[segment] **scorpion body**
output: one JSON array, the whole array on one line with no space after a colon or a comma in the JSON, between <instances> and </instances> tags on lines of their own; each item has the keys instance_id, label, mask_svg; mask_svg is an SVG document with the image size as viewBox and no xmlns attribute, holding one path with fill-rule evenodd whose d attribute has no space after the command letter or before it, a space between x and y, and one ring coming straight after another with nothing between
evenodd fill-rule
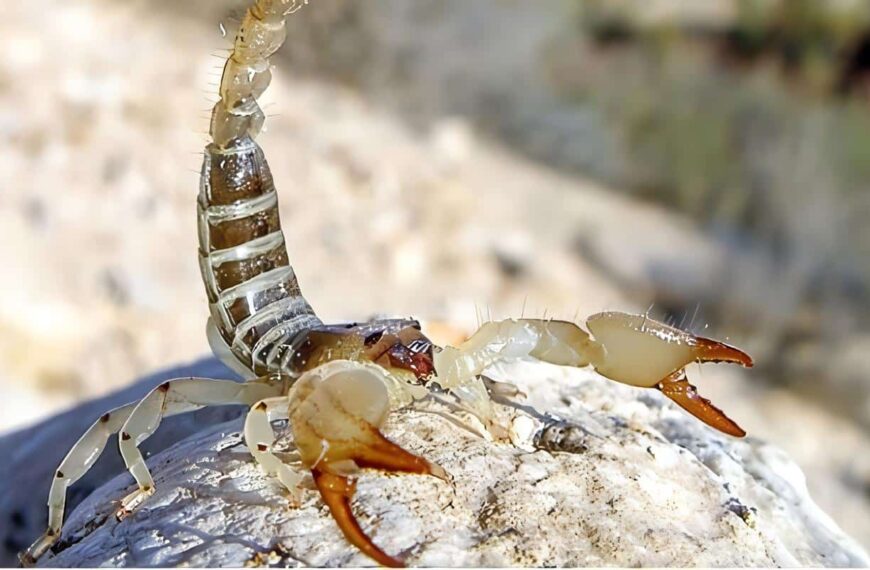
<instances>
[{"instance_id":1,"label":"scorpion body","mask_svg":"<svg viewBox=\"0 0 870 570\"><path fill-rule=\"evenodd\" d=\"M258 100L271 81L270 58L286 40L285 17L298 8L295 0L255 0L244 16L221 79L220 98L213 108L210 128L211 142L205 150L198 201L199 262L211 312L206 331L214 354L245 378L246 382L180 377L160 385L141 401L112 410L97 419L66 456L56 472L48 497L49 521L47 530L22 556L22 563L32 564L60 538L67 489L95 463L110 436L116 433L123 458L138 487L121 501L118 519L128 516L154 491L154 482L138 446L156 430L162 418L211 405L244 404L251 406L244 426L245 440L254 458L266 472L277 477L296 500L301 486L314 484L348 541L380 564L398 567L402 562L379 549L356 522L350 505L359 469L432 475L449 482L444 469L408 452L379 432L391 410L430 398L477 418L491 435L499 437L507 431L495 423L489 391L512 394L509 386L486 385L480 376L488 366L502 359L525 357L564 366L591 366L606 378L638 387L655 388L710 426L739 438L745 432L701 395L686 379L685 367L692 362L731 362L751 367L752 358L736 348L653 321L645 316L611 312L594 315L585 320L588 332L571 322L536 319L510 319L486 323L460 347L437 347L425 337L414 319L393 319L333 325L323 324L302 294L289 258L279 219L277 193L265 155L255 140L265 121ZM297 452L279 457L271 451L275 438L270 422L288 419Z\"/></svg>"}]
</instances>

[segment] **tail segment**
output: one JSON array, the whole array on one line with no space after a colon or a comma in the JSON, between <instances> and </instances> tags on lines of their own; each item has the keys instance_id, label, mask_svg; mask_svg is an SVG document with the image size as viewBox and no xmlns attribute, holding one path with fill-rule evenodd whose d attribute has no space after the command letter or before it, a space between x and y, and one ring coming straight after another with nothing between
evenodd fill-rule
<instances>
[{"instance_id":1,"label":"tail segment","mask_svg":"<svg viewBox=\"0 0 870 570\"><path fill-rule=\"evenodd\" d=\"M277 51L284 42L286 36L285 17L305 4L308 0L256 0L246 13L235 38L233 50L224 67L220 87L220 99L214 106L211 119L210 133L215 144L220 148L225 148L235 140L247 135L253 139L259 134L266 117L256 101L272 81L269 57Z\"/></svg>"},{"instance_id":2,"label":"tail segment","mask_svg":"<svg viewBox=\"0 0 870 570\"><path fill-rule=\"evenodd\" d=\"M303 296L289 260L279 219L277 195L269 167L262 150L254 140L263 125L264 115L256 101L271 81L269 58L283 43L285 36L285 15L297 9L296 0L259 0L247 11L235 40L233 51L224 68L218 101L213 110L210 131L213 141L205 150L198 202L199 253L200 266L210 305L210 339L216 352L236 370L259 375L282 366L289 357L289 344L298 333L321 323Z\"/></svg>"}]
</instances>

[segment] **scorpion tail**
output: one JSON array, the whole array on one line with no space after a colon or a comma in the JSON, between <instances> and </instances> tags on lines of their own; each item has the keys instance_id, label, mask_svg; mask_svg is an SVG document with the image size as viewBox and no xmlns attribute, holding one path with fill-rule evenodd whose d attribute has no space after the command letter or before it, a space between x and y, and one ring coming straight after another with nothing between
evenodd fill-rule
<instances>
[{"instance_id":1,"label":"scorpion tail","mask_svg":"<svg viewBox=\"0 0 870 570\"><path fill-rule=\"evenodd\" d=\"M201 272L210 304L209 339L213 349L228 365L248 377L261 375L285 358L291 341L299 332L321 324L303 296L289 259L280 225L277 194L264 152L254 140L262 128L265 116L257 101L272 80L269 59L285 40L285 16L297 8L296 0L257 0L246 13L234 42L233 50L223 69L219 100L213 108L210 131L213 142L207 146L202 169L198 204L199 256Z\"/></svg>"}]
</instances>

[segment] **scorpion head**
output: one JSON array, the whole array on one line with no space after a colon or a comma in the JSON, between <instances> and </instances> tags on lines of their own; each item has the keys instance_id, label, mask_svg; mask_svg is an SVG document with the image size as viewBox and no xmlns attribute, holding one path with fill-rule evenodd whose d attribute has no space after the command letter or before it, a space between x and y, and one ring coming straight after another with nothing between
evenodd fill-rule
<instances>
[{"instance_id":1,"label":"scorpion head","mask_svg":"<svg viewBox=\"0 0 870 570\"><path fill-rule=\"evenodd\" d=\"M433 357L434 345L421 331L418 321L401 319L391 319L340 325L322 325L309 330L294 354L291 363L294 369L300 371L310 370L321 364L338 359L370 361L413 383L421 383L431 376L434 370Z\"/></svg>"},{"instance_id":2,"label":"scorpion head","mask_svg":"<svg viewBox=\"0 0 870 570\"><path fill-rule=\"evenodd\" d=\"M364 339L367 356L374 362L386 368L395 369L412 373L417 381L424 381L434 372L433 353L434 347L432 342L420 332L419 325L410 325L394 331L387 329L377 330L368 334Z\"/></svg>"}]
</instances>

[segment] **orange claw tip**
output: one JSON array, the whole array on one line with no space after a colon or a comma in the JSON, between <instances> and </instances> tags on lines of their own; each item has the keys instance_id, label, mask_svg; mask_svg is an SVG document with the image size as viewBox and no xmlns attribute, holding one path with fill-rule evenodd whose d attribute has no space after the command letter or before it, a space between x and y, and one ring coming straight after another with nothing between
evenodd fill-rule
<instances>
[{"instance_id":1,"label":"orange claw tip","mask_svg":"<svg viewBox=\"0 0 870 570\"><path fill-rule=\"evenodd\" d=\"M355 484L344 477L316 469L311 471L316 485L323 499L340 529L348 541L355 546L363 553L382 566L393 568L402 568L406 565L400 560L390 556L383 551L365 534L352 512L350 505L350 500L355 490Z\"/></svg>"},{"instance_id":2,"label":"orange claw tip","mask_svg":"<svg viewBox=\"0 0 870 570\"><path fill-rule=\"evenodd\" d=\"M657 387L661 392L685 410L708 425L726 434L739 438L745 437L746 433L737 423L727 416L724 412L698 393L696 387L690 384L681 371L659 383Z\"/></svg>"},{"instance_id":3,"label":"orange claw tip","mask_svg":"<svg viewBox=\"0 0 870 570\"><path fill-rule=\"evenodd\" d=\"M749 355L737 348L721 342L703 337L696 337L695 342L695 347L698 361L703 362L724 362L740 364L745 367L751 367L755 364Z\"/></svg>"},{"instance_id":4,"label":"orange claw tip","mask_svg":"<svg viewBox=\"0 0 870 570\"><path fill-rule=\"evenodd\" d=\"M428 462L428 474L433 476L441 480L449 483L451 479L450 476L446 470L436 463Z\"/></svg>"},{"instance_id":5,"label":"orange claw tip","mask_svg":"<svg viewBox=\"0 0 870 570\"><path fill-rule=\"evenodd\" d=\"M378 469L387 472L398 472L420 474L432 474L433 464L423 458L413 454L389 440L375 428L371 427L367 433L368 441L359 443L350 450L351 456L357 465L362 468Z\"/></svg>"}]
</instances>

